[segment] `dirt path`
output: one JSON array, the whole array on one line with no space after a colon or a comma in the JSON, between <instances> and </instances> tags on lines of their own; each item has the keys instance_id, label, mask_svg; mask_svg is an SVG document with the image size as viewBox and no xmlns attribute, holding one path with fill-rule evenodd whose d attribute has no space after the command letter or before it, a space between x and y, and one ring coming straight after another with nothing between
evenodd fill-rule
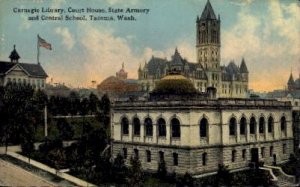
<instances>
[{"instance_id":1,"label":"dirt path","mask_svg":"<svg viewBox=\"0 0 300 187\"><path fill-rule=\"evenodd\" d=\"M33 174L21 168L11 164L1 159L0 160L0 186L56 186L53 184L45 180L40 177Z\"/></svg>"}]
</instances>

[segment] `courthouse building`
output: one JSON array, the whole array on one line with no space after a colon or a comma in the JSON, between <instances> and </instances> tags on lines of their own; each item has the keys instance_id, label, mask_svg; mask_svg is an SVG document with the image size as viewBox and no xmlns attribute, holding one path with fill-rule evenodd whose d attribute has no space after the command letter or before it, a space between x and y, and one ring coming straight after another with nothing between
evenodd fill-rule
<instances>
[{"instance_id":1,"label":"courthouse building","mask_svg":"<svg viewBox=\"0 0 300 187\"><path fill-rule=\"evenodd\" d=\"M139 82L143 90L147 92L152 91L159 80L166 75L167 75L170 70L177 70L191 80L197 90L204 93L208 87L213 87L217 89L217 97L247 98L248 94L248 76L249 72L244 58L237 64L233 61L229 62L227 66L221 64L221 21L220 16L216 16L210 2L208 1L200 17L197 17L196 22L196 53L197 57L196 62L190 62L180 55L180 52L176 49L170 61L164 58L153 57L142 67L138 68L138 74Z\"/></svg>"},{"instance_id":2,"label":"courthouse building","mask_svg":"<svg viewBox=\"0 0 300 187\"><path fill-rule=\"evenodd\" d=\"M232 64L227 67L220 67L219 38L220 18L216 19L210 4L208 0L201 17L197 21L197 28L201 27L196 33L201 35L203 29L205 33L197 45L199 50L198 56L199 62L197 66L201 67L199 71L209 71L202 74L193 74L203 78L206 82L205 88L200 89L193 79L183 71L181 64L182 60L176 50L173 59L174 66L166 72L161 77L153 86L146 100L115 101L112 106L111 123L112 151L114 158L118 154L122 154L128 163L131 157L138 157L144 170L156 171L160 162L164 161L169 172L183 173L187 172L194 174L217 171L219 164L228 165L229 169L234 169L246 167L252 162L263 161L267 164L271 164L275 161L279 163L287 160L293 151L293 140L291 103L276 100L250 99L243 98L247 89L248 79L248 72L244 61L239 68ZM225 92L224 84L228 84L232 90ZM234 73L227 78L228 72ZM146 76L141 70L141 75Z\"/></svg>"}]
</instances>

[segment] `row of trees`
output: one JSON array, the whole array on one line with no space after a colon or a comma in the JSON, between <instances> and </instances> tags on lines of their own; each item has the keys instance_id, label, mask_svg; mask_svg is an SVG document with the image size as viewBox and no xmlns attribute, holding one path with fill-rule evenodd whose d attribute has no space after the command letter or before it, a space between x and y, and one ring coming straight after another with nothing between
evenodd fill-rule
<instances>
[{"instance_id":1,"label":"row of trees","mask_svg":"<svg viewBox=\"0 0 300 187\"><path fill-rule=\"evenodd\" d=\"M48 108L51 114L56 115L79 115L96 114L100 110L105 110L108 105L109 108L109 100L107 96L108 95L106 95L100 99L93 93L90 94L89 97L81 98L80 97L78 93L74 91L71 91L68 97L60 96L51 96L48 102Z\"/></svg>"}]
</instances>

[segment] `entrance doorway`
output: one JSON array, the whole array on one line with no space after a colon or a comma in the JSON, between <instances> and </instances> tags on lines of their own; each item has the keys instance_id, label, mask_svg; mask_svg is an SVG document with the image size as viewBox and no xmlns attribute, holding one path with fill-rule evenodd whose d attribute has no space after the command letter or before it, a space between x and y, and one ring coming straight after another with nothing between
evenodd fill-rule
<instances>
[{"instance_id":1,"label":"entrance doorway","mask_svg":"<svg viewBox=\"0 0 300 187\"><path fill-rule=\"evenodd\" d=\"M258 163L259 159L259 153L258 148L252 148L251 151L251 162L253 162Z\"/></svg>"}]
</instances>

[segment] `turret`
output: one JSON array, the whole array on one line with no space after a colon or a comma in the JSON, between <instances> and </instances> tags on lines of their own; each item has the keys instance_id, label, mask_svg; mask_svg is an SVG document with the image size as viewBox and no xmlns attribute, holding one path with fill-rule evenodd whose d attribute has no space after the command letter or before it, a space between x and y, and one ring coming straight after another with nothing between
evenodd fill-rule
<instances>
[{"instance_id":1,"label":"turret","mask_svg":"<svg viewBox=\"0 0 300 187\"><path fill-rule=\"evenodd\" d=\"M13 46L14 48L9 57L11 61L11 62L15 62L18 63L18 61L20 58L20 57L17 51L16 50L15 46L16 47L15 45Z\"/></svg>"},{"instance_id":2,"label":"turret","mask_svg":"<svg viewBox=\"0 0 300 187\"><path fill-rule=\"evenodd\" d=\"M244 58L243 57L240 67L240 73L243 81L248 81L248 76L249 72L246 65Z\"/></svg>"},{"instance_id":3,"label":"turret","mask_svg":"<svg viewBox=\"0 0 300 187\"><path fill-rule=\"evenodd\" d=\"M295 84L292 73L292 71L289 78L287 85L288 83L288 89L289 91L294 90L294 85L295 87L294 83Z\"/></svg>"}]
</instances>

